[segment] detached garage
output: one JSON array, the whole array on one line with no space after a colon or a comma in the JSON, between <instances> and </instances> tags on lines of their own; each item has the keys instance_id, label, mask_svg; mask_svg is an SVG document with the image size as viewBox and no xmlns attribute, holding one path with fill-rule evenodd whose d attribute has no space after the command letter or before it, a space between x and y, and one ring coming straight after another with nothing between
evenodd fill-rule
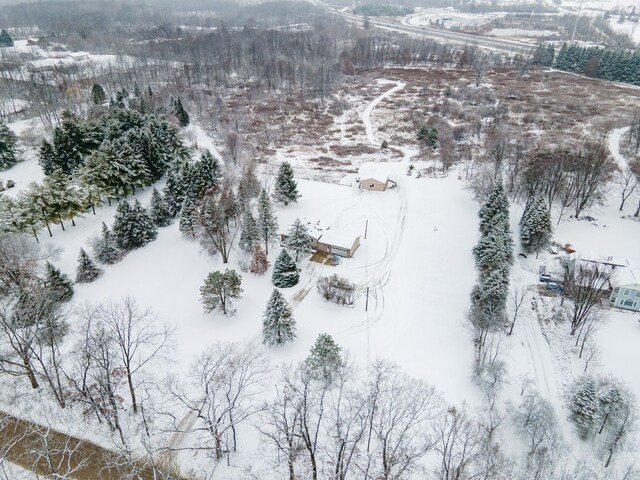
<instances>
[{"instance_id":1,"label":"detached garage","mask_svg":"<svg viewBox=\"0 0 640 480\"><path fill-rule=\"evenodd\" d=\"M359 188L372 191L385 191L387 188L390 181L386 169L386 165L366 164L360 167L359 172Z\"/></svg>"}]
</instances>

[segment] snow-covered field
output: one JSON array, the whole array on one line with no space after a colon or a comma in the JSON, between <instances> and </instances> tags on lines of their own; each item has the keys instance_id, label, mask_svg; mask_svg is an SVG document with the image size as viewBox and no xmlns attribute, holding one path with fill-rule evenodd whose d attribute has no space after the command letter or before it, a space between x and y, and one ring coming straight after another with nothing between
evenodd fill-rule
<instances>
[{"instance_id":1,"label":"snow-covered field","mask_svg":"<svg viewBox=\"0 0 640 480\"><path fill-rule=\"evenodd\" d=\"M276 209L282 233L297 218L323 222L338 230L360 232L362 243L352 259L344 259L336 268L303 261L300 284L285 291L297 321L297 339L283 348L269 348L261 344L262 313L273 288L269 277L242 273L244 296L236 305L237 314L232 317L205 313L199 300L199 288L208 272L228 268L240 269L241 254L233 252L229 266L203 252L198 243L182 236L176 223L159 231L158 240L127 255L119 264L105 267L105 273L93 283L76 285L75 305L132 295L175 329L175 355L170 367L162 364L162 371L184 372L193 355L217 341L250 342L277 364L303 360L319 333L328 333L362 366L381 356L399 364L413 376L424 379L435 386L449 404L480 404L480 394L472 379L473 345L465 325L470 291L477 279L471 249L477 240L478 204L454 170L444 177L408 177L407 169L414 151L401 147L403 161L386 163L386 170L398 186L381 193L358 190L351 175L336 184L299 179L299 203ZM537 297L538 265L554 263L554 255L542 252L539 259L516 259L511 283L528 287L530 295L512 336L505 340L509 380L505 394L506 400L519 398L519 377L531 377L543 397L552 403L566 436L573 436L564 404L567 384L580 373L581 363L567 353L567 325L541 324L529 304L535 299L542 303L549 301ZM565 219L557 226L553 238L562 244L570 243L580 252L596 252L602 256L623 257L640 264L640 222L620 216L614 190L608 203L586 212L598 220L591 222ZM611 310L607 324L596 334L601 356L591 371L622 378L640 397L640 348L640 327L638 314ZM73 278L80 247L88 249L91 238L99 233L102 222L112 224L116 206L102 206L95 215L87 214L64 232L57 226L52 239L41 235L41 241L62 250L56 264ZM360 295L353 308L340 307L323 300L314 288L317 278L336 273L358 284ZM375 107L405 87L405 83L388 81L379 83L385 90L360 112L369 144L379 146ZM29 181L42 178L36 160L32 157L1 175L19 183L12 196ZM218 157L215 140L197 125L189 130L200 148L209 148ZM608 143L617 160L623 161L617 150L622 130L613 130ZM512 207L512 228L516 238L521 209ZM136 195L143 203L148 202L151 188ZM274 244L268 251L272 264L280 247ZM365 288L370 287L369 309L365 311ZM264 168L262 178L269 185L269 169ZM22 123L12 126L16 130L27 127Z\"/></svg>"}]
</instances>

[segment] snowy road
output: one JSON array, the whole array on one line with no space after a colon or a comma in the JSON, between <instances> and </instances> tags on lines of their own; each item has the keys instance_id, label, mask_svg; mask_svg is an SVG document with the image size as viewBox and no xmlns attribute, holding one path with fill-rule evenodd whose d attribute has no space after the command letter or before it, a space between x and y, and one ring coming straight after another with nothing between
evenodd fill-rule
<instances>
[{"instance_id":1,"label":"snowy road","mask_svg":"<svg viewBox=\"0 0 640 480\"><path fill-rule=\"evenodd\" d=\"M614 129L609 135L607 140L608 144L608 148L613 158L622 170L628 165L627 159L621 154L620 149L620 144L622 137L629 129L629 127L624 127L622 128Z\"/></svg>"},{"instance_id":2,"label":"snowy road","mask_svg":"<svg viewBox=\"0 0 640 480\"><path fill-rule=\"evenodd\" d=\"M405 82L398 81L396 82L389 82L397 84L395 86L376 98L367 106L362 115L362 120L365 126L367 138L369 142L372 146L380 146L381 144L376 138L371 121L371 114L374 108L383 100L389 97L406 86Z\"/></svg>"}]
</instances>

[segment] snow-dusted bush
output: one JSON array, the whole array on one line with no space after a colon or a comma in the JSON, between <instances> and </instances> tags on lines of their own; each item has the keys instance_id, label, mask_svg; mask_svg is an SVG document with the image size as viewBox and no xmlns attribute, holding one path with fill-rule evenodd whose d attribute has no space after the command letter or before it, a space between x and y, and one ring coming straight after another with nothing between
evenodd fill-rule
<instances>
[{"instance_id":1,"label":"snow-dusted bush","mask_svg":"<svg viewBox=\"0 0 640 480\"><path fill-rule=\"evenodd\" d=\"M324 277L319 280L317 284L318 292L327 300L342 305L352 305L355 300L355 284L346 279L340 278L335 274L330 277Z\"/></svg>"}]
</instances>

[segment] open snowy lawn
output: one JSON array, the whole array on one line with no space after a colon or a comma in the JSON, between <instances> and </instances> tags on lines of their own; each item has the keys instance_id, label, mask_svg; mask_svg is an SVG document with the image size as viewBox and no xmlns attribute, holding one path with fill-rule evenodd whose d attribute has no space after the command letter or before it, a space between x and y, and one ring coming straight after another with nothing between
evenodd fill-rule
<instances>
[{"instance_id":1,"label":"open snowy lawn","mask_svg":"<svg viewBox=\"0 0 640 480\"><path fill-rule=\"evenodd\" d=\"M284 348L272 349L261 346L276 363L303 360L319 333L330 333L362 366L380 356L403 365L413 375L426 379L444 393L451 403L473 399L475 391L470 382L472 346L464 326L464 318L468 305L468 293L476 278L470 251L476 240L475 230L477 205L454 174L443 179L416 179L405 176L406 164L390 164L391 175L400 185L383 193L362 191L353 187L308 181L298 182L302 196L298 203L277 209L281 231L285 231L296 217L319 220L335 229L361 234L361 245L352 259L344 259L337 268L303 262L299 285L283 291L292 304L298 328L296 341ZM78 305L131 295L143 305L151 307L163 321L175 326L176 362L186 366L194 354L216 341L249 341L261 345L262 312L273 289L269 272L262 277L243 272L243 298L236 304L236 316L225 317L218 313L205 314L199 300L199 288L208 272L229 267L238 270L239 252L234 252L229 265L223 265L219 256L212 257L203 252L197 242L183 237L176 224L160 230L156 241L127 255L119 264L105 267L105 274L92 284L77 285L73 302ZM55 225L53 239L41 238L44 244L50 243L61 249L58 265L73 278L79 249L89 249L89 239L99 233L101 222L112 223L115 206L100 208L95 216L90 213L76 220L76 228L68 224L66 233ZM354 307L341 307L325 302L316 291L315 283L319 277L336 273L357 283L361 294ZM370 289L369 311L365 312L365 287ZM144 205L148 200L150 188L138 194ZM280 247L273 245L269 257L272 263ZM368 219L367 240L363 236Z\"/></svg>"}]
</instances>

